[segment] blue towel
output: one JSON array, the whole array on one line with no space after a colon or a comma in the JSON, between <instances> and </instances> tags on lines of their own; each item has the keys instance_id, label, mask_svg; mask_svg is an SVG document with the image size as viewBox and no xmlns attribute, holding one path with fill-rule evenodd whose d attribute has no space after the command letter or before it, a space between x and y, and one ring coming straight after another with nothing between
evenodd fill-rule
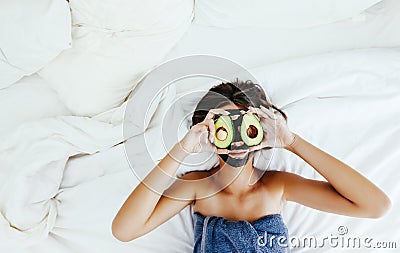
<instances>
[{"instance_id":1,"label":"blue towel","mask_svg":"<svg viewBox=\"0 0 400 253\"><path fill-rule=\"evenodd\" d=\"M232 253L236 252L241 253L285 253L290 252L288 232L287 228L280 214L273 214L264 216L252 222L243 220L237 221L232 221L220 216L204 216L198 212L194 212L194 253Z\"/></svg>"}]
</instances>

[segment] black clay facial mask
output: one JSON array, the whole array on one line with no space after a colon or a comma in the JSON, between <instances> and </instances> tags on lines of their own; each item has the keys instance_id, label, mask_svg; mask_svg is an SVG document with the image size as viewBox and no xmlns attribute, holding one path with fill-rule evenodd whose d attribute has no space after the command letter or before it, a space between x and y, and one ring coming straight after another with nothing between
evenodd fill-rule
<instances>
[{"instance_id":1,"label":"black clay facial mask","mask_svg":"<svg viewBox=\"0 0 400 253\"><path fill-rule=\"evenodd\" d=\"M249 153L248 153L245 158L239 159L228 156L230 155L223 154L219 154L219 155L223 161L233 167L240 167L244 166L247 162L249 158Z\"/></svg>"},{"instance_id":2,"label":"black clay facial mask","mask_svg":"<svg viewBox=\"0 0 400 253\"><path fill-rule=\"evenodd\" d=\"M229 150L248 150L249 146L243 141L242 136L241 130L243 119L244 114L242 114L241 110L236 109L234 110L225 110L231 113L227 116L223 115L216 119L215 123L216 135L217 142L214 142L215 145L220 148L225 148ZM249 158L249 153L247 153L245 157L241 158L237 158L233 157L227 154L219 154L222 160L228 164L233 167L240 167L246 164Z\"/></svg>"}]
</instances>

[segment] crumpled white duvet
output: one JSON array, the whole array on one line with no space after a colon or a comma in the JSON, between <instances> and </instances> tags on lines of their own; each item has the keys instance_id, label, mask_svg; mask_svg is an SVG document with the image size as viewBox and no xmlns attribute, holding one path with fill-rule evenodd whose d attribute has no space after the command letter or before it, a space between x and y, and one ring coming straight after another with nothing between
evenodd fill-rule
<instances>
[{"instance_id":1,"label":"crumpled white duvet","mask_svg":"<svg viewBox=\"0 0 400 253\"><path fill-rule=\"evenodd\" d=\"M1 193L0 198L2 215L0 219L1 240L7 239L8 243L15 239L18 244L25 243L30 243L39 239L46 237L55 224L59 202L56 198L63 178L64 169L69 158L79 154L91 154L109 149L114 145L122 141L121 134L121 126L116 126L82 117L65 116L56 118L51 118L30 123L24 124L0 144L1 174Z\"/></svg>"},{"instance_id":2,"label":"crumpled white duvet","mask_svg":"<svg viewBox=\"0 0 400 253\"><path fill-rule=\"evenodd\" d=\"M98 119L67 116L37 121L24 124L0 143L0 235L0 252L85 252L190 252L193 238L190 209L186 208L181 213L152 232L130 243L123 244L115 240L109 231L113 216L138 181L133 175L125 158L122 142L122 129L119 120L105 122ZM259 68L253 71L273 102L287 112L289 127L308 141L349 164L373 181L389 195L394 204L388 215L379 220L359 219L324 213L289 202L284 211L284 216L291 236L315 235L320 238L337 233L338 226L346 226L349 234L362 237L368 235L377 240L395 241L400 227L399 211L400 188L396 178L400 161L400 62L400 51L392 49L371 49L328 54L284 62ZM284 150L276 150L270 168L290 171L312 178L321 178L314 170L298 157ZM141 149L133 166L145 170L151 169L152 163ZM154 117L148 128L155 138L161 134L157 129L160 117ZM171 101L168 97L156 109L156 114L162 115ZM322 248L311 252L345 252L340 248L333 248L326 245ZM179 115L191 110L196 101L188 101ZM296 248L292 252L309 252L310 248ZM128 141L136 142L137 134ZM205 86L196 88L205 90L210 87ZM181 120L178 116L170 121ZM155 145L151 149L162 148ZM170 95L175 96L172 90Z\"/></svg>"},{"instance_id":3,"label":"crumpled white duvet","mask_svg":"<svg viewBox=\"0 0 400 253\"><path fill-rule=\"evenodd\" d=\"M0 235L0 249L4 248L8 250L22 248L37 243L48 236L55 225L61 201L56 197L63 191L63 184L67 184L74 180L64 180L65 170L69 161L75 157L94 154L98 152L105 151L124 141L122 125L123 113L126 103L121 107L102 114L94 118L75 116L62 116L29 122L21 125L0 143ZM152 110L162 112L167 100L174 95L174 89L167 89L157 96L163 100L157 105ZM80 179L92 179L97 174L88 167L81 175ZM135 97L140 105L140 97L148 96L146 89L139 89ZM131 137L142 134L139 128L131 132Z\"/></svg>"}]
</instances>

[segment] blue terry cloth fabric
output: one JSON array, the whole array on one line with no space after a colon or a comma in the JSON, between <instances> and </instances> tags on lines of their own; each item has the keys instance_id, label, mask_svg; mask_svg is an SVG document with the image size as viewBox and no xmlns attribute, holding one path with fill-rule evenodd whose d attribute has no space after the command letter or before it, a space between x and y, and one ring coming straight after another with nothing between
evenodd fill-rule
<instances>
[{"instance_id":1,"label":"blue terry cloth fabric","mask_svg":"<svg viewBox=\"0 0 400 253\"><path fill-rule=\"evenodd\" d=\"M194 212L194 248L193 253L269 253L285 253L290 252L288 230L280 214L266 215L252 222L243 220L237 221L231 221L219 216L204 216L198 212Z\"/></svg>"}]
</instances>

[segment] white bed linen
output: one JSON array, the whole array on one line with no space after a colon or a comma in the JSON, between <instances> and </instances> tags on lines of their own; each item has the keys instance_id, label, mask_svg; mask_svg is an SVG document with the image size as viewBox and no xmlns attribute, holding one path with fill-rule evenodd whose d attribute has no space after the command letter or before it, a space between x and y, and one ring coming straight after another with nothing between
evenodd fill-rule
<instances>
[{"instance_id":1,"label":"white bed linen","mask_svg":"<svg viewBox=\"0 0 400 253\"><path fill-rule=\"evenodd\" d=\"M82 117L59 117L25 124L1 143L0 154L1 170L3 174L2 183L6 182L0 193L1 214L0 223L1 234L0 243L0 252L102 252L190 252L193 238L190 207L185 209L178 215L152 232L132 242L122 244L112 237L110 229L112 219L127 196L138 182L130 170L121 144L116 146L121 140L121 126ZM323 213L291 203L286 206L284 214L291 235L303 236L310 233L320 237L336 233L339 225L347 226L350 234L362 237L368 235L378 240L398 240L400 218L396 215L399 211L400 189L395 178L400 160L400 123L398 118L400 105L400 50L373 49L323 55L285 62L253 70L275 104L285 108L288 115L290 128L312 143L348 163L373 181L388 193L394 204L387 216L379 220L358 219ZM319 177L314 171L297 157L283 150L278 150L271 167L295 172L307 177L315 178ZM144 171L151 169L153 162L138 151L135 166ZM9 221L22 227L33 228L33 233L17 231L7 226ZM161 117L155 117L149 127L156 135ZM311 251L316 252L353 252L327 248ZM162 116L166 108L161 105L156 113ZM33 171L36 177L25 181ZM306 248L294 252L312 252ZM139 136L129 140L133 142L140 140ZM31 204L24 207L20 201ZM24 250L20 248L28 245L32 246ZM68 157L76 155L67 162Z\"/></svg>"},{"instance_id":2,"label":"white bed linen","mask_svg":"<svg viewBox=\"0 0 400 253\"><path fill-rule=\"evenodd\" d=\"M180 39L191 23L193 15L193 1L181 0L152 0L148 1L136 0L109 0L105 1L89 0L84 1L70 0L72 20L72 47L65 51L39 71L40 75L56 90L63 102L74 115L85 116L93 116L119 106L139 82L148 70L157 65Z\"/></svg>"},{"instance_id":3,"label":"white bed linen","mask_svg":"<svg viewBox=\"0 0 400 253\"><path fill-rule=\"evenodd\" d=\"M71 115L70 111L65 107L54 90L50 88L46 82L36 74L24 77L13 85L5 89L0 89L0 119L2 119L0 126L0 139L2 139L14 129L24 122L35 120L48 117L52 117L60 115Z\"/></svg>"},{"instance_id":4,"label":"white bed linen","mask_svg":"<svg viewBox=\"0 0 400 253\"><path fill-rule=\"evenodd\" d=\"M206 26L193 23L183 37L168 55L166 59L170 59L185 55L200 54L211 54L229 58L249 69L284 60L316 54L361 48L390 47L400 46L400 7L400 1L394 0L384 0L354 18L324 25L301 29L285 29L277 27L262 28L258 27L238 27L230 29Z\"/></svg>"},{"instance_id":5,"label":"white bed linen","mask_svg":"<svg viewBox=\"0 0 400 253\"><path fill-rule=\"evenodd\" d=\"M62 51L70 47L71 43L71 18L68 3L64 0L40 0L36 1L22 0L5 0L0 2L0 89L6 88L14 83L24 76L33 74L52 60Z\"/></svg>"},{"instance_id":6,"label":"white bed linen","mask_svg":"<svg viewBox=\"0 0 400 253\"><path fill-rule=\"evenodd\" d=\"M287 112L289 127L307 140L350 165L384 190L392 200L394 206L385 217L378 220L354 218L324 213L292 203L287 204L284 215L289 227L290 235L304 237L311 234L317 236L321 242L323 236L336 235L340 226L346 226L349 230L347 236L372 237L377 241L398 241L400 219L396 216L399 212L400 190L396 181L392 178L400 161L400 120L397 116L400 111L400 50L372 49L329 54L323 56L309 57L255 70L256 76L263 84L272 101ZM312 168L293 154L279 150L271 164L272 168L294 172L310 178L323 179ZM357 252L356 248L346 251L342 248L332 248L328 246L314 251L308 250L299 250L299 252ZM363 249L363 252L376 252L376 249ZM386 252L381 248L378 252Z\"/></svg>"},{"instance_id":7,"label":"white bed linen","mask_svg":"<svg viewBox=\"0 0 400 253\"><path fill-rule=\"evenodd\" d=\"M304 0L300 1L282 0L278 1L270 0L254 0L250 1L240 0L202 0L195 3L195 18L194 22L200 24L225 28L242 27L270 27L291 28L308 27L335 22L354 17L369 7L381 1L381 0L350 0L345 1L331 0Z\"/></svg>"}]
</instances>

